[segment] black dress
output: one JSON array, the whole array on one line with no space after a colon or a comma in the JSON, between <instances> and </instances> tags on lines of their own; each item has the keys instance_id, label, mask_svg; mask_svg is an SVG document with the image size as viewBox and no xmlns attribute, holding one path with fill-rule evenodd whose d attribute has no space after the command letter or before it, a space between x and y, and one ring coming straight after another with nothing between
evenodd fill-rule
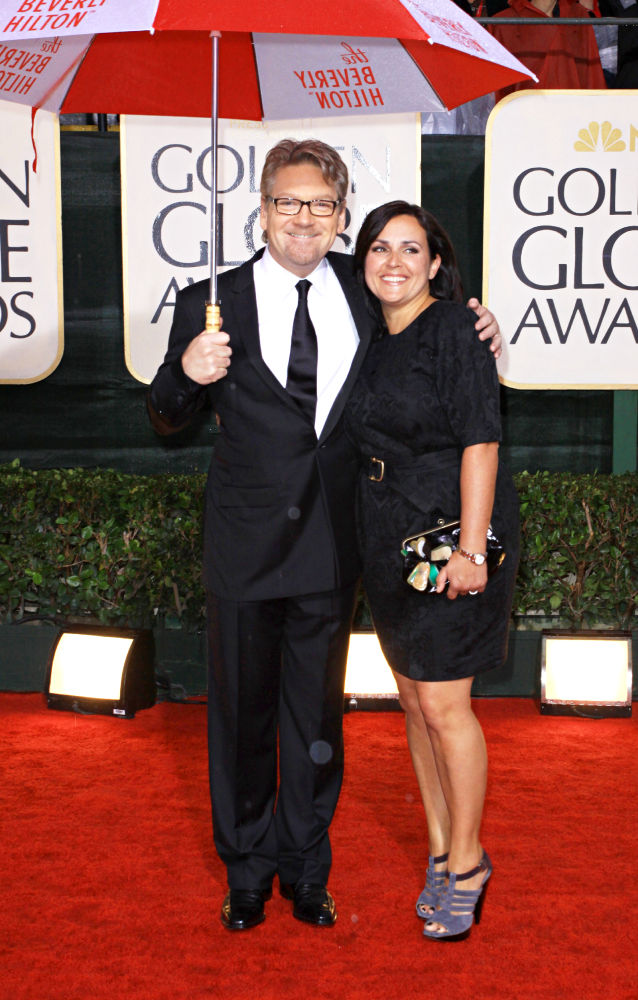
<instances>
[{"instance_id":1,"label":"black dress","mask_svg":"<svg viewBox=\"0 0 638 1000\"><path fill-rule=\"evenodd\" d=\"M457 303L437 300L398 335L383 335L371 345L345 411L346 427L362 456L358 501L359 540L363 561L363 580L374 622L386 659L395 671L415 680L437 681L465 678L502 664L505 654L513 590L518 560L518 499L510 474L499 464L491 526L505 547L506 557L481 594L449 600L446 596L417 592L402 580L401 539L433 525L438 514L454 520L460 513L460 459L465 446L500 440L499 388L494 360L487 343L480 341L474 328L476 315ZM366 464L370 456L385 461L385 475L380 483L368 478L380 471L379 463Z\"/></svg>"}]
</instances>

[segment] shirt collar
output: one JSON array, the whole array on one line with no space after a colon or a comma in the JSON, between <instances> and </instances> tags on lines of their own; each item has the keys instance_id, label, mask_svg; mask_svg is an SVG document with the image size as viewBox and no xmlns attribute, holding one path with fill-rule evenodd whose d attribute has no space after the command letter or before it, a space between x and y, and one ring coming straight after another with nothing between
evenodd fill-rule
<instances>
[{"instance_id":1,"label":"shirt collar","mask_svg":"<svg viewBox=\"0 0 638 1000\"><path fill-rule=\"evenodd\" d=\"M279 264L270 253L267 245L261 261L264 275L268 281L279 288L281 294L288 294L296 285L300 278ZM325 257L307 277L316 290L321 293L325 292L331 269Z\"/></svg>"}]
</instances>

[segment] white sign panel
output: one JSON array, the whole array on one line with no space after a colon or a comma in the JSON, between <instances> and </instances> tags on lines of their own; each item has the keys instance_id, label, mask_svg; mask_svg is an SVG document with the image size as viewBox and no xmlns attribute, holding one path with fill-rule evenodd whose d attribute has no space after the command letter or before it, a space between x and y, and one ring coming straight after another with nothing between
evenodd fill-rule
<instances>
[{"instance_id":1,"label":"white sign panel","mask_svg":"<svg viewBox=\"0 0 638 1000\"><path fill-rule=\"evenodd\" d=\"M150 383L162 360L167 346L177 289L209 276L211 139L209 120L125 116L121 124L125 348L127 366L135 378ZM220 121L218 169L218 261L220 271L241 264L263 245L259 220L260 199L259 182L266 153L280 138L313 136L338 149L350 172L350 188L347 201L348 221L346 230L336 241L334 249L353 253L355 237L366 214L381 203L398 198L420 202L420 131L418 118L413 115L386 115L381 128L377 118L365 117L325 121L304 120L268 125L258 122Z\"/></svg>"},{"instance_id":2,"label":"white sign panel","mask_svg":"<svg viewBox=\"0 0 638 1000\"><path fill-rule=\"evenodd\" d=\"M506 347L498 365L502 382L518 388L638 388L638 115L635 92L523 91L510 96L497 105L489 118L486 141L484 276L484 300L498 317Z\"/></svg>"},{"instance_id":3,"label":"white sign panel","mask_svg":"<svg viewBox=\"0 0 638 1000\"><path fill-rule=\"evenodd\" d=\"M159 0L68 0L0 0L0 39L15 39L78 34L95 34L105 32L119 32L149 29L152 25Z\"/></svg>"},{"instance_id":4,"label":"white sign panel","mask_svg":"<svg viewBox=\"0 0 638 1000\"><path fill-rule=\"evenodd\" d=\"M253 38L265 120L274 120L323 115L358 115L376 112L438 111L446 109L412 58L395 38L343 38L331 36L274 35L254 33Z\"/></svg>"},{"instance_id":5,"label":"white sign panel","mask_svg":"<svg viewBox=\"0 0 638 1000\"><path fill-rule=\"evenodd\" d=\"M43 379L55 369L62 355L63 345L63 317L60 208L59 136L57 117L43 110L36 114L34 140L37 151L37 172L33 171L34 147L31 139L31 109L0 102L0 130L3 140L0 150L0 383L30 383Z\"/></svg>"}]
</instances>

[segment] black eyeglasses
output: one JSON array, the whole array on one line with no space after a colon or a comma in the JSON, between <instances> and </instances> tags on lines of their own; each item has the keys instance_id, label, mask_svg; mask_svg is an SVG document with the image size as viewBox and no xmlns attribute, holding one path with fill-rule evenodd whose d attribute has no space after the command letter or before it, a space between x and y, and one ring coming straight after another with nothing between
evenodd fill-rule
<instances>
[{"instance_id":1,"label":"black eyeglasses","mask_svg":"<svg viewBox=\"0 0 638 1000\"><path fill-rule=\"evenodd\" d=\"M284 197L274 198L267 195L266 200L274 204L276 212L283 215L292 216L298 215L304 206L308 206L311 215L321 217L328 217L333 215L336 208L341 204L343 199L336 200L316 199L305 201L294 198Z\"/></svg>"}]
</instances>

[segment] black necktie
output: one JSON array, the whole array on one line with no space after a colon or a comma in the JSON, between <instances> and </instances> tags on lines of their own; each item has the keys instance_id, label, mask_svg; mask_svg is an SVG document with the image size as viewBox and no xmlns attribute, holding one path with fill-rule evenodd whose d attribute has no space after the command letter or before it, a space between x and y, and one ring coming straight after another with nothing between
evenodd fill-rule
<instances>
[{"instance_id":1,"label":"black necktie","mask_svg":"<svg viewBox=\"0 0 638 1000\"><path fill-rule=\"evenodd\" d=\"M286 389L313 422L315 417L317 390L317 358L318 354L316 333L309 314L307 298L311 283L306 279L302 279L296 285L299 297L293 323L291 347L287 375Z\"/></svg>"}]
</instances>

